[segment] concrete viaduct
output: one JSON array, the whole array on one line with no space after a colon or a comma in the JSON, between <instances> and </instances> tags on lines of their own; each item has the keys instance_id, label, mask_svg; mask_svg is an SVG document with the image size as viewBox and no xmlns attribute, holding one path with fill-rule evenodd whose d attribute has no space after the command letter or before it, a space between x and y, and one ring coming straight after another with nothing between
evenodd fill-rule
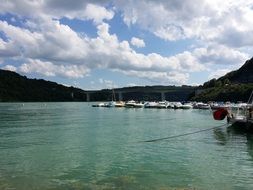
<instances>
[{"instance_id":1,"label":"concrete viaduct","mask_svg":"<svg viewBox=\"0 0 253 190\"><path fill-rule=\"evenodd\" d=\"M111 92L115 94L115 97L119 97L117 99L117 101L122 101L124 96L124 93L132 93L136 92L136 89L128 89L126 90L122 89L118 90L116 89ZM157 89L152 90L148 89L150 90L144 90L143 88L142 92L145 93L160 93L160 95L161 99L159 100L164 101L165 99L165 94L168 92L170 92L170 90L155 90ZM85 91L86 96L86 100L88 103L91 99L91 96L92 94L100 92L101 91Z\"/></svg>"}]
</instances>

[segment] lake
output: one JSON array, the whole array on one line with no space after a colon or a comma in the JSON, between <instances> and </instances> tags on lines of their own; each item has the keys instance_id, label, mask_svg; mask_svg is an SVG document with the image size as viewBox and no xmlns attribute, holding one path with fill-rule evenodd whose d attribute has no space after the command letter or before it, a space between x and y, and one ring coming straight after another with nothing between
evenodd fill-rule
<instances>
[{"instance_id":1,"label":"lake","mask_svg":"<svg viewBox=\"0 0 253 190\"><path fill-rule=\"evenodd\" d=\"M161 190L174 189L206 189L210 190L253 189L253 136L248 134L239 134L223 126L227 121L214 121L210 110L133 109L121 108L93 108L90 103L83 103L0 103L0 190L16 190L45 190L116 189L157 189ZM150 142L143 142L166 137L167 139ZM202 132L186 135L181 134L193 133L202 130Z\"/></svg>"}]
</instances>

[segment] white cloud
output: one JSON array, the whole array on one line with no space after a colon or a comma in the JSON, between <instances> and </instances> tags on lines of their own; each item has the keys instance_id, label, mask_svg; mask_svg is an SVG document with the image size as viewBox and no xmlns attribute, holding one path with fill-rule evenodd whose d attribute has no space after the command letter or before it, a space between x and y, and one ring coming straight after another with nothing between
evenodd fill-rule
<instances>
[{"instance_id":1,"label":"white cloud","mask_svg":"<svg viewBox=\"0 0 253 190\"><path fill-rule=\"evenodd\" d=\"M198 58L200 62L205 63L221 65L236 65L244 63L244 61L251 57L246 53L241 52L238 50L229 48L225 46L221 45L211 45L206 48L196 48L193 53L196 55L194 56Z\"/></svg>"},{"instance_id":2,"label":"white cloud","mask_svg":"<svg viewBox=\"0 0 253 190\"><path fill-rule=\"evenodd\" d=\"M13 72L17 71L17 68L15 66L11 65L7 65L3 67L2 68L2 69L11 71L15 71Z\"/></svg>"},{"instance_id":3,"label":"white cloud","mask_svg":"<svg viewBox=\"0 0 253 190\"><path fill-rule=\"evenodd\" d=\"M18 1L19 0L10 1L0 0L0 13L6 13L8 12L29 18L63 18L88 20L92 20L97 24L101 24L103 21L110 20L114 17L114 11L121 13L124 21L127 25L135 25L154 34L159 37L166 40L176 40L190 38L194 38L205 41L226 44L233 47L252 46L253 42L249 40L253 33L252 25L253 9L252 10L253 2L250 0L228 0L224 1L216 0L208 1L210 0L188 0L183 2L176 0L140 0L136 1L114 0L74 0L76 1L68 0L64 1L58 0L48 0L32 1L28 0ZM32 11L36 9L36 14Z\"/></svg>"},{"instance_id":4,"label":"white cloud","mask_svg":"<svg viewBox=\"0 0 253 190\"><path fill-rule=\"evenodd\" d=\"M29 73L34 72L47 76L54 76L59 75L64 77L75 78L79 78L85 76L89 71L89 70L82 66L72 65L56 65L50 62L44 62L40 60L34 59L36 60L29 59L28 63L26 63L22 64L18 69L20 69L18 70L24 73Z\"/></svg>"},{"instance_id":5,"label":"white cloud","mask_svg":"<svg viewBox=\"0 0 253 190\"><path fill-rule=\"evenodd\" d=\"M137 83L129 83L125 86L132 87L137 86L141 86L136 84Z\"/></svg>"},{"instance_id":6,"label":"white cloud","mask_svg":"<svg viewBox=\"0 0 253 190\"><path fill-rule=\"evenodd\" d=\"M145 43L143 39L135 38L137 37L132 37L131 40L131 44L134 46L139 47L137 48L145 47Z\"/></svg>"},{"instance_id":7,"label":"white cloud","mask_svg":"<svg viewBox=\"0 0 253 190\"><path fill-rule=\"evenodd\" d=\"M15 26L5 21L0 21L0 28L7 40L0 39L0 59L21 59L26 61L17 69L25 73L36 72L48 76L54 76L59 75L74 78L87 76L92 69L96 68L109 69L129 75L167 84L182 84L187 83L190 73L206 70L214 64L234 65L243 63L249 57L248 53L244 53L240 47L253 45L251 38L252 31L251 27L253 23L252 16L252 2L247 0L243 1L223 1L215 0L211 1L205 0L201 1L193 0L182 2L175 0L165 1L161 0L117 1L90 1L86 0L68 1L52 0L30 1L1 1L0 13L11 13L22 19L22 24ZM106 21L114 18L114 11L122 14L124 21L127 25L138 25L142 30L146 30L163 39L172 41L193 38L199 41L199 45L192 49L170 56L163 56L158 53L145 54L136 52L129 44L138 47L145 47L144 39L132 38L130 42L119 40L117 34L110 34L110 25ZM92 20L97 28L97 36L92 38L79 34L68 26L60 23L59 19L64 17L71 19ZM110 85L109 81L103 83Z\"/></svg>"},{"instance_id":8,"label":"white cloud","mask_svg":"<svg viewBox=\"0 0 253 190\"><path fill-rule=\"evenodd\" d=\"M14 43L10 42L9 43L4 41L0 38L0 57L4 58L7 57L13 57L18 56L20 55L18 49L15 45ZM0 26L1 28L1 24L0 22Z\"/></svg>"},{"instance_id":9,"label":"white cloud","mask_svg":"<svg viewBox=\"0 0 253 190\"><path fill-rule=\"evenodd\" d=\"M99 81L100 85L101 83L102 88L108 88L109 89L116 88L119 86L117 85L113 82L113 81L100 78Z\"/></svg>"},{"instance_id":10,"label":"white cloud","mask_svg":"<svg viewBox=\"0 0 253 190\"><path fill-rule=\"evenodd\" d=\"M219 69L221 70L217 70L211 73L208 77L208 79L213 79L214 78L218 79L219 77L223 76L232 70L228 69Z\"/></svg>"},{"instance_id":11,"label":"white cloud","mask_svg":"<svg viewBox=\"0 0 253 190\"><path fill-rule=\"evenodd\" d=\"M29 22L35 24L37 29L30 30L11 25L6 22L0 21L1 30L5 33L9 40L8 42L2 42L0 47L4 47L6 52L15 52L13 55L9 54L9 58L20 56L29 60L28 63L23 64L20 68L22 72L35 72L50 76L58 75L70 77L81 77L87 75L92 68L107 68L118 71L135 76L148 79L152 78L157 81L164 80L169 84L186 82L189 77L189 72L194 72L208 69L203 63L219 63L219 61L226 62L245 59L247 55L235 50L231 50L224 46L218 48L214 47L204 48L198 48L192 51L186 51L173 56L165 57L155 53L151 53L146 55L136 52L132 49L127 41L119 41L118 37L114 34L109 34L109 25L106 23L97 24L97 38L80 37L77 33L67 26L62 24L55 20L44 19L36 23L32 20Z\"/></svg>"},{"instance_id":12,"label":"white cloud","mask_svg":"<svg viewBox=\"0 0 253 190\"><path fill-rule=\"evenodd\" d=\"M156 30L154 32L155 35L163 39L170 41L175 41L181 39L185 39L184 33L181 27L179 26L173 25L175 24L169 24L171 25L159 28Z\"/></svg>"},{"instance_id":13,"label":"white cloud","mask_svg":"<svg viewBox=\"0 0 253 190\"><path fill-rule=\"evenodd\" d=\"M91 4L89 4L86 6L84 18L86 18L88 20L94 20L94 22L98 24L98 23L102 23L104 19L109 20L111 20L113 18L114 14L112 11L109 11L107 10L103 7ZM78 17L77 15L76 17Z\"/></svg>"},{"instance_id":14,"label":"white cloud","mask_svg":"<svg viewBox=\"0 0 253 190\"><path fill-rule=\"evenodd\" d=\"M128 76L132 76L136 77L137 76L140 78L146 79L152 82L159 84L167 85L170 84L176 84L178 85L187 84L188 78L189 78L189 74L187 73L171 72L164 72L144 71L123 71L121 70L122 73Z\"/></svg>"},{"instance_id":15,"label":"white cloud","mask_svg":"<svg viewBox=\"0 0 253 190\"><path fill-rule=\"evenodd\" d=\"M0 0L1 7L0 8L0 13L6 13L10 12L16 14L20 16L24 16L30 18L48 18L46 17L55 18L61 18L65 17L71 19L92 20L96 23L100 23L104 20L111 20L115 14L112 10L108 10L100 4L104 2L102 1L78 0L73 1L71 0L42 0L38 1L22 0L23 1L16 0L10 1ZM33 11L36 10L36 13Z\"/></svg>"},{"instance_id":16,"label":"white cloud","mask_svg":"<svg viewBox=\"0 0 253 190\"><path fill-rule=\"evenodd\" d=\"M210 1L208 0L188 0L183 2L176 0L170 0L166 1L162 0L149 0L129 1L119 0L114 2L118 9L122 11L122 15L124 20L127 25L135 25L151 32L157 36L163 39L172 41L181 39L194 38L205 41L226 44L229 46L237 47L253 45L253 41L251 41L248 35L252 35L253 31L252 27L253 23L252 16L253 18L253 8L252 10L253 2L250 0L238 0L240 1L230 0L225 1L215 0Z\"/></svg>"},{"instance_id":17,"label":"white cloud","mask_svg":"<svg viewBox=\"0 0 253 190\"><path fill-rule=\"evenodd\" d=\"M1 30L5 33L10 42L5 42L5 47L9 46L9 52L14 52L13 55L21 55L27 58L39 58L49 60L53 60L57 62L69 62L76 63L82 61L82 58L86 55L87 49L86 44L83 39L80 38L77 33L70 29L68 26L60 24L58 21L49 20L45 20L36 24L38 29L35 31L31 31L27 29L22 28L11 25L4 21L0 21L0 26Z\"/></svg>"}]
</instances>

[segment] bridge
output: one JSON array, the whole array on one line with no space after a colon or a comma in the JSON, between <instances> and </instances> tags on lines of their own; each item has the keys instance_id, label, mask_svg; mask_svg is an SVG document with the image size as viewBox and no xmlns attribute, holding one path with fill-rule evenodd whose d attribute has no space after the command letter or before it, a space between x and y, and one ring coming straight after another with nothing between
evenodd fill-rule
<instances>
[{"instance_id":1,"label":"bridge","mask_svg":"<svg viewBox=\"0 0 253 190\"><path fill-rule=\"evenodd\" d=\"M131 87L129 88L122 88L110 90L109 89L105 90L97 90L85 91L86 96L86 100L87 102L92 101L100 101L98 100L94 100L94 96L98 96L102 94L107 94L103 96L105 97L114 99L117 101L123 101L129 100L129 97L132 97L132 99L137 100L138 97L135 98L131 96L136 96L141 95L139 96L148 95L152 95L156 98L153 100L161 101L168 100L173 96L175 97L184 95L186 96L195 91L195 89L191 87L184 87L186 88L180 87L160 87L162 88L156 87Z\"/></svg>"}]
</instances>

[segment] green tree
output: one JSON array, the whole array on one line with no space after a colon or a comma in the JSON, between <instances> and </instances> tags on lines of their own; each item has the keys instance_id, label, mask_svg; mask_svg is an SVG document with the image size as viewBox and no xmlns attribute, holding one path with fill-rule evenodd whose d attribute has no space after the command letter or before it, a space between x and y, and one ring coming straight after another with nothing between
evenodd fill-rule
<instances>
[{"instance_id":1,"label":"green tree","mask_svg":"<svg viewBox=\"0 0 253 190\"><path fill-rule=\"evenodd\" d=\"M230 81L227 77L223 82L224 85L228 85L232 83Z\"/></svg>"},{"instance_id":2,"label":"green tree","mask_svg":"<svg viewBox=\"0 0 253 190\"><path fill-rule=\"evenodd\" d=\"M215 87L221 87L222 86L222 82L220 81L216 81L215 83Z\"/></svg>"}]
</instances>

